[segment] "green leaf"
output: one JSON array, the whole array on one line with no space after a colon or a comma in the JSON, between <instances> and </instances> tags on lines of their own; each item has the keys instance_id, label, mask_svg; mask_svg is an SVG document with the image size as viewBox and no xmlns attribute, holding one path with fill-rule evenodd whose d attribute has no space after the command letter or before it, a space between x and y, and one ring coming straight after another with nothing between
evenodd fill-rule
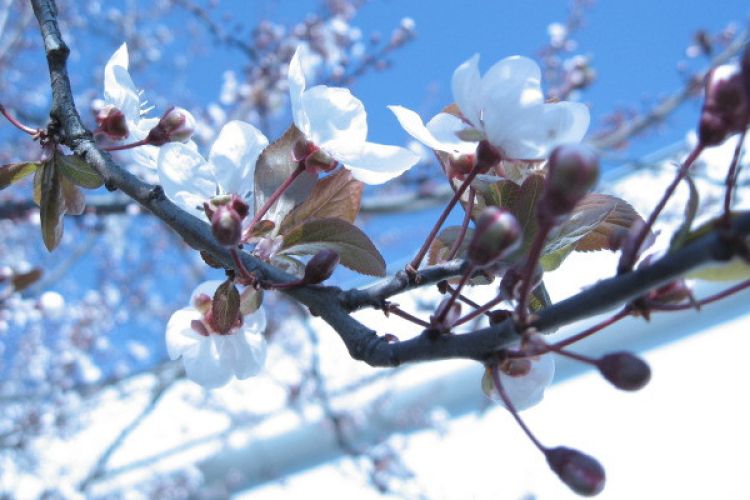
<instances>
[{"instance_id":1,"label":"green leaf","mask_svg":"<svg viewBox=\"0 0 750 500\"><path fill-rule=\"evenodd\" d=\"M76 185L88 189L95 189L103 185L104 181L98 173L81 158L75 155L69 155L55 154L55 160L57 165L60 169L63 175L69 180Z\"/></svg>"},{"instance_id":2,"label":"green leaf","mask_svg":"<svg viewBox=\"0 0 750 500\"><path fill-rule=\"evenodd\" d=\"M52 162L47 162L40 171L42 172L39 183L40 195L40 218L42 235L45 246L51 252L58 246L62 238L63 232L63 217L65 213L65 202L62 191L61 181L61 177L58 170Z\"/></svg>"},{"instance_id":3,"label":"green leaf","mask_svg":"<svg viewBox=\"0 0 750 500\"><path fill-rule=\"evenodd\" d=\"M318 181L308 199L291 211L281 223L280 234L285 234L294 227L303 222L310 219L333 218L344 220L353 224L359 211L364 184L352 177L350 170L340 169L339 171Z\"/></svg>"},{"instance_id":4,"label":"green leaf","mask_svg":"<svg viewBox=\"0 0 750 500\"><path fill-rule=\"evenodd\" d=\"M606 203L578 203L567 220L555 227L548 237L548 241L542 253L541 263L545 271L551 271L557 269L562 262L574 249L578 242L602 223L610 214L616 206Z\"/></svg>"},{"instance_id":5,"label":"green leaf","mask_svg":"<svg viewBox=\"0 0 750 500\"><path fill-rule=\"evenodd\" d=\"M518 254L527 254L538 230L538 224L536 218L536 206L544 188L544 176L536 174L526 178L513 201L513 205L510 209L511 213L516 217L523 231L523 244Z\"/></svg>"},{"instance_id":6,"label":"green leaf","mask_svg":"<svg viewBox=\"0 0 750 500\"><path fill-rule=\"evenodd\" d=\"M479 213L485 206L495 206L511 210L515 203L521 190L521 186L513 181L505 179L499 180L495 176L478 176L472 183L477 193L477 203L474 204Z\"/></svg>"},{"instance_id":7,"label":"green leaf","mask_svg":"<svg viewBox=\"0 0 750 500\"><path fill-rule=\"evenodd\" d=\"M81 215L85 209L85 198L81 190L73 183L65 177L61 177L61 186L65 213L73 215Z\"/></svg>"},{"instance_id":8,"label":"green leaf","mask_svg":"<svg viewBox=\"0 0 750 500\"><path fill-rule=\"evenodd\" d=\"M19 163L8 164L0 167L0 190L4 189L9 186L25 178L39 169L42 165L41 163L29 162L25 162Z\"/></svg>"},{"instance_id":9,"label":"green leaf","mask_svg":"<svg viewBox=\"0 0 750 500\"><path fill-rule=\"evenodd\" d=\"M685 208L685 215L680 226L674 234L670 243L670 252L680 248L685 244L689 235L691 226L697 214L699 203L699 195L694 183L688 174L683 178L689 187L689 196Z\"/></svg>"},{"instance_id":10,"label":"green leaf","mask_svg":"<svg viewBox=\"0 0 750 500\"><path fill-rule=\"evenodd\" d=\"M346 221L338 219L327 218L309 220L302 223L294 228L284 236L284 243L280 254L297 255L313 255L322 249L330 249L339 253L343 265L359 273L374 276L384 276L386 268L385 261L372 242L360 229Z\"/></svg>"},{"instance_id":11,"label":"green leaf","mask_svg":"<svg viewBox=\"0 0 750 500\"><path fill-rule=\"evenodd\" d=\"M692 279L698 279L713 282L723 282L744 280L750 278L750 265L740 257L735 257L727 261L712 263L690 272L685 275L685 278ZM719 219L715 218L703 223L693 230L688 233L684 239L684 245L704 236L715 230ZM732 213L732 218L736 215ZM746 239L746 245L749 243Z\"/></svg>"},{"instance_id":12,"label":"green leaf","mask_svg":"<svg viewBox=\"0 0 750 500\"><path fill-rule=\"evenodd\" d=\"M303 134L292 124L280 138L269 145L261 154L256 164L254 176L255 188L254 192L256 213L261 208L283 182L287 180L297 167L299 163L292 159L292 149L296 141L303 138ZM318 175L302 172L291 185L271 207L265 218L271 220L276 223L278 229L280 223L293 208L307 199L312 191Z\"/></svg>"},{"instance_id":13,"label":"green leaf","mask_svg":"<svg viewBox=\"0 0 750 500\"><path fill-rule=\"evenodd\" d=\"M428 258L428 264L433 265L437 264L445 260L447 254L453 246L459 236L461 227L459 226L449 226L441 231L436 237L430 247ZM474 229L468 227L465 237L456 254L456 258L460 258L464 256L469 243L473 236Z\"/></svg>"},{"instance_id":14,"label":"green leaf","mask_svg":"<svg viewBox=\"0 0 750 500\"><path fill-rule=\"evenodd\" d=\"M211 305L212 317L219 332L223 334L228 333L237 323L240 312L240 295L232 280L225 280L217 289L214 295Z\"/></svg>"},{"instance_id":15,"label":"green leaf","mask_svg":"<svg viewBox=\"0 0 750 500\"><path fill-rule=\"evenodd\" d=\"M605 219L590 232L578 241L575 248L576 251L585 251L608 250L615 251L619 249L619 242L623 239L614 237L618 232L628 231L637 223L644 221L631 205L623 200L614 196L594 193L586 195L573 210L590 210L598 206L605 207L610 206L611 210Z\"/></svg>"}]
</instances>

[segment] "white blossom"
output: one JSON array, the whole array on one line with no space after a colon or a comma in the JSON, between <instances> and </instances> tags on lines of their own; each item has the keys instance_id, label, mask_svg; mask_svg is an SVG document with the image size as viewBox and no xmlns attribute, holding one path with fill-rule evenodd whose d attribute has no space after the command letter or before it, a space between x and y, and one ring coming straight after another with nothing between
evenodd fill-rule
<instances>
[{"instance_id":1,"label":"white blossom","mask_svg":"<svg viewBox=\"0 0 750 500\"><path fill-rule=\"evenodd\" d=\"M521 411L537 405L543 398L545 389L552 383L555 371L555 363L551 354L545 354L540 356L529 358L531 365L530 371L524 375L516 376L509 375L498 369L498 374L504 390L517 411ZM494 386L487 396L502 406L507 407Z\"/></svg>"},{"instance_id":2,"label":"white blossom","mask_svg":"<svg viewBox=\"0 0 750 500\"><path fill-rule=\"evenodd\" d=\"M148 109L144 109L145 103L141 101L141 93L136 87L129 73L129 57L127 45L123 44L112 56L106 64L104 72L104 96L106 104L111 105L120 110L124 114L129 133L129 136L122 142L133 143L145 139L151 129L158 124L160 118L145 118ZM151 168L155 168L159 150L156 146L145 145L131 149L123 150L121 154L126 156L133 162Z\"/></svg>"},{"instance_id":3,"label":"white blossom","mask_svg":"<svg viewBox=\"0 0 750 500\"><path fill-rule=\"evenodd\" d=\"M346 89L320 85L307 89L299 49L290 63L288 81L294 122L297 128L318 148L349 170L356 179L369 184L379 184L398 176L419 161L419 157L407 149L400 147L366 142L367 131L366 114L363 104Z\"/></svg>"},{"instance_id":4,"label":"white blossom","mask_svg":"<svg viewBox=\"0 0 750 500\"><path fill-rule=\"evenodd\" d=\"M237 194L247 200L253 190L255 165L260 154L268 144L267 138L257 129L251 125L240 121L230 121L223 127L211 148L208 159L204 159L199 153L186 144L172 142L162 146L158 159L158 170L160 182L168 198L188 212L199 217L204 216L203 203L218 195ZM253 207L253 201L249 198L248 205Z\"/></svg>"},{"instance_id":5,"label":"white blossom","mask_svg":"<svg viewBox=\"0 0 750 500\"><path fill-rule=\"evenodd\" d=\"M211 297L222 282L218 281L207 281L198 286L191 296L191 305L177 311L171 316L166 329L166 341L168 354L172 360L182 357L188 378L207 388L217 388L225 385L235 378L242 380L257 374L264 365L266 354L266 343L263 335L266 325L266 316L262 307L244 317L242 323L225 334L217 333L207 315L195 308L196 300L203 296Z\"/></svg>"},{"instance_id":6,"label":"white blossom","mask_svg":"<svg viewBox=\"0 0 750 500\"><path fill-rule=\"evenodd\" d=\"M390 107L408 133L435 150L460 153L471 152L477 143L449 136L461 132L476 130L473 134L485 138L509 159L543 159L556 145L581 141L588 127L590 119L588 108L581 103L569 102L545 103L541 87L541 71L537 63L528 58L517 56L506 58L498 62L482 77L478 68L479 55L475 55L456 69L452 79L452 89L455 102L461 113L461 117L446 113L439 114L440 120L433 119L426 127L416 113L398 106Z\"/></svg>"}]
</instances>

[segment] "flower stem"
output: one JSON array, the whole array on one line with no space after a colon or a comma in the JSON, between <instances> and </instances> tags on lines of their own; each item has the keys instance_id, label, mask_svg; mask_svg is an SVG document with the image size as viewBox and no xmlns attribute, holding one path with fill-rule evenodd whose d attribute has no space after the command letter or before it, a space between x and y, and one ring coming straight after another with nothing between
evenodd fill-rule
<instances>
[{"instance_id":1,"label":"flower stem","mask_svg":"<svg viewBox=\"0 0 750 500\"><path fill-rule=\"evenodd\" d=\"M306 169L303 161L300 161L294 171L290 175L276 190L254 216L244 233L242 239L243 244L249 239L253 229L256 225L268 211L270 208L281 196L301 173Z\"/></svg>"},{"instance_id":2,"label":"flower stem","mask_svg":"<svg viewBox=\"0 0 750 500\"><path fill-rule=\"evenodd\" d=\"M33 136L39 133L40 130L29 127L23 124L16 118L8 112L2 104L0 104L0 113L7 118L9 122L22 131L28 134Z\"/></svg>"},{"instance_id":3,"label":"flower stem","mask_svg":"<svg viewBox=\"0 0 750 500\"><path fill-rule=\"evenodd\" d=\"M734 191L736 187L736 180L740 169L739 158L743 145L747 129L743 129L733 156L732 162L725 181L726 189L724 200L724 213L721 222L727 229L731 224L731 202Z\"/></svg>"},{"instance_id":4,"label":"flower stem","mask_svg":"<svg viewBox=\"0 0 750 500\"><path fill-rule=\"evenodd\" d=\"M683 163L677 175L673 181L668 187L658 204L628 250L622 254L618 267L618 274L622 274L631 271L640 253L640 249L659 216L676 189L679 183L684 177L705 146L699 143L691 152Z\"/></svg>"},{"instance_id":5,"label":"flower stem","mask_svg":"<svg viewBox=\"0 0 750 500\"><path fill-rule=\"evenodd\" d=\"M476 266L472 265L469 265L466 270L459 283L455 289L451 291L451 295L449 299L447 304L442 309L436 320L437 325L443 323L448 312L452 307L458 297L459 294L463 287L474 272L476 270Z\"/></svg>"},{"instance_id":6,"label":"flower stem","mask_svg":"<svg viewBox=\"0 0 750 500\"><path fill-rule=\"evenodd\" d=\"M438 219L428 236L420 250L411 263L407 267L407 272L416 273L421 263L438 232L444 223L450 213L481 169L479 163L477 163L458 188Z\"/></svg>"},{"instance_id":7,"label":"flower stem","mask_svg":"<svg viewBox=\"0 0 750 500\"><path fill-rule=\"evenodd\" d=\"M129 149L145 145L149 145L150 143L146 138L139 141L132 143L106 147L101 148L102 150L111 152L113 151L117 151Z\"/></svg>"},{"instance_id":8,"label":"flower stem","mask_svg":"<svg viewBox=\"0 0 750 500\"><path fill-rule=\"evenodd\" d=\"M475 193L475 188L470 185L467 206L465 212L465 214L460 231L452 247L444 260L449 261L454 259L460 247L464 240L467 231L474 205Z\"/></svg>"},{"instance_id":9,"label":"flower stem","mask_svg":"<svg viewBox=\"0 0 750 500\"><path fill-rule=\"evenodd\" d=\"M518 302L516 311L519 325L523 328L527 327L528 317L528 303L532 289L532 280L536 266L539 260L545 244L548 235L554 226L554 218L541 217L538 223L538 229L526 258L522 274Z\"/></svg>"},{"instance_id":10,"label":"flower stem","mask_svg":"<svg viewBox=\"0 0 750 500\"><path fill-rule=\"evenodd\" d=\"M544 453L546 449L534 435L521 418L506 392L503 386L498 373L499 368L495 365L490 367L491 375L498 393L509 411L524 432L539 450Z\"/></svg>"}]
</instances>

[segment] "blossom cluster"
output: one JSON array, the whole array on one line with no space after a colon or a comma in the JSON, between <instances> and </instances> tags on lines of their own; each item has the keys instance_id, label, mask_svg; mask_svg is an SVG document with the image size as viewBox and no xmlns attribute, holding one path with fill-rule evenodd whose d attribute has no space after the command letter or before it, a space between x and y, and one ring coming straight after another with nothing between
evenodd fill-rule
<instances>
[{"instance_id":1,"label":"blossom cluster","mask_svg":"<svg viewBox=\"0 0 750 500\"><path fill-rule=\"evenodd\" d=\"M437 152L475 160L478 144L489 145L500 160L543 161L557 145L580 142L590 122L587 106L573 102L545 102L539 66L532 60L518 55L497 62L482 76L479 70L479 55L475 55L457 68L451 81L455 105L426 123L414 112L401 106L389 106L406 132ZM128 49L123 45L105 67L105 106L99 116L99 130L111 140L130 142L140 147L125 148L131 155L130 160L156 172L167 197L187 212L210 221L211 206L230 195L246 202L252 218L256 200L255 169L270 142L256 126L236 120L224 124L205 158L182 131L192 118L176 118L179 131L160 144L154 142L152 130L167 123L167 115L160 119L144 117L144 104L128 72ZM406 148L367 142L367 116L363 105L348 89L318 85L307 88L303 50L297 50L289 63L287 80L293 123L298 135L290 153L302 170L315 174L331 172L339 166L349 171L355 180L378 185L398 176L420 161L418 156ZM167 326L167 347L172 359L182 356L189 378L207 387L222 386L234 377L245 378L260 371L265 351L262 335L266 320L262 308L241 314L238 326L219 332L206 314L212 310L209 299L219 284L208 282L195 289L190 306L175 313ZM500 372L507 381L507 395L519 410L537 403L555 371L550 355L532 361L532 369L522 373ZM273 245L277 250L283 242L279 236ZM271 245L270 241L262 241L258 249ZM269 259L275 252L260 253Z\"/></svg>"}]
</instances>

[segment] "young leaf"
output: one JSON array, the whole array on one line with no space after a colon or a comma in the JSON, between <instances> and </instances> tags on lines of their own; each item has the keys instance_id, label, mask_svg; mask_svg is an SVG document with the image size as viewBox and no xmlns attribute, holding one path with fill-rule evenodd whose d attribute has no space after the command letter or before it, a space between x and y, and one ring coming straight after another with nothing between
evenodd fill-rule
<instances>
[{"instance_id":1,"label":"young leaf","mask_svg":"<svg viewBox=\"0 0 750 500\"><path fill-rule=\"evenodd\" d=\"M357 227L343 220L327 218L309 220L302 223L294 228L284 236L284 243L280 254L301 255L313 255L324 249L330 249L338 252L341 258L341 264L359 273L375 276L384 276L386 268L385 261L368 237Z\"/></svg>"},{"instance_id":2,"label":"young leaf","mask_svg":"<svg viewBox=\"0 0 750 500\"><path fill-rule=\"evenodd\" d=\"M613 238L616 233L629 230L635 223L644 221L631 205L619 198L608 195L593 193L585 196L575 208L574 212L580 210L588 210L596 206L605 207L611 207L611 210L605 219L590 232L578 241L575 248L576 251L583 251L608 250L615 251L619 249L618 238Z\"/></svg>"},{"instance_id":3,"label":"young leaf","mask_svg":"<svg viewBox=\"0 0 750 500\"><path fill-rule=\"evenodd\" d=\"M73 215L81 215L85 209L85 198L79 187L65 177L61 176L61 187L64 204L64 209L65 213Z\"/></svg>"},{"instance_id":4,"label":"young leaf","mask_svg":"<svg viewBox=\"0 0 750 500\"><path fill-rule=\"evenodd\" d=\"M573 210L568 219L554 229L550 234L541 259L542 265L545 271L551 271L557 269L562 262L575 248L578 242L602 223L610 214L614 210L615 206L606 203L598 204L583 204L583 206L579 203Z\"/></svg>"},{"instance_id":5,"label":"young leaf","mask_svg":"<svg viewBox=\"0 0 750 500\"><path fill-rule=\"evenodd\" d=\"M41 163L27 162L22 163L16 163L4 165L0 167L0 190L4 189L9 186L25 178L39 169L42 165Z\"/></svg>"},{"instance_id":6,"label":"young leaf","mask_svg":"<svg viewBox=\"0 0 750 500\"><path fill-rule=\"evenodd\" d=\"M434 240L430 248L428 256L428 261L429 265L434 265L440 263L445 259L446 255L453 246L460 233L460 226L449 226L441 231ZM474 228L468 228L465 237L456 254L456 258L462 258L466 253L466 249L473 236Z\"/></svg>"},{"instance_id":7,"label":"young leaf","mask_svg":"<svg viewBox=\"0 0 750 500\"><path fill-rule=\"evenodd\" d=\"M309 219L334 218L353 223L359 211L364 184L352 177L350 170L341 169L335 173L318 181L308 199L291 211L281 223L280 234L285 234L295 226Z\"/></svg>"},{"instance_id":8,"label":"young leaf","mask_svg":"<svg viewBox=\"0 0 750 500\"><path fill-rule=\"evenodd\" d=\"M516 217L523 231L524 241L520 253L527 254L538 229L538 224L536 218L536 206L544 188L544 177L541 175L530 175L521 185L517 195L513 201L513 205L510 209L511 213Z\"/></svg>"},{"instance_id":9,"label":"young leaf","mask_svg":"<svg viewBox=\"0 0 750 500\"><path fill-rule=\"evenodd\" d=\"M255 210L258 211L266 202L281 184L296 170L299 162L292 160L292 149L295 143L302 138L302 134L293 124L280 138L269 145L261 154L256 164L254 176L255 190ZM265 218L278 223L296 206L308 198L313 189L318 174L303 172L291 185L271 208Z\"/></svg>"},{"instance_id":10,"label":"young leaf","mask_svg":"<svg viewBox=\"0 0 750 500\"><path fill-rule=\"evenodd\" d=\"M472 183L472 185L478 194L474 212L479 213L487 206L495 206L511 210L521 190L521 186L510 180L505 179L499 180L493 176L483 176L479 175Z\"/></svg>"},{"instance_id":11,"label":"young leaf","mask_svg":"<svg viewBox=\"0 0 750 500\"><path fill-rule=\"evenodd\" d=\"M211 305L212 318L219 332L223 334L228 333L235 325L239 317L241 304L240 295L234 283L230 280L225 280L217 289L214 295Z\"/></svg>"},{"instance_id":12,"label":"young leaf","mask_svg":"<svg viewBox=\"0 0 750 500\"><path fill-rule=\"evenodd\" d=\"M689 189L689 197L685 207L685 216L680 226L674 234L670 243L670 252L680 248L686 243L692 224L697 214L699 203L699 195L694 183L689 175L685 175L684 180L688 185Z\"/></svg>"},{"instance_id":13,"label":"young leaf","mask_svg":"<svg viewBox=\"0 0 750 500\"><path fill-rule=\"evenodd\" d=\"M56 154L55 157L56 164L66 178L76 185L88 189L95 189L102 186L104 182L100 175L82 159L75 155L68 155Z\"/></svg>"},{"instance_id":14,"label":"young leaf","mask_svg":"<svg viewBox=\"0 0 750 500\"><path fill-rule=\"evenodd\" d=\"M58 170L52 162L46 162L41 170L40 183L40 216L42 235L45 246L51 252L58 246L62 238L63 232L63 217L65 213L65 202L62 191L61 181L61 177Z\"/></svg>"}]
</instances>

